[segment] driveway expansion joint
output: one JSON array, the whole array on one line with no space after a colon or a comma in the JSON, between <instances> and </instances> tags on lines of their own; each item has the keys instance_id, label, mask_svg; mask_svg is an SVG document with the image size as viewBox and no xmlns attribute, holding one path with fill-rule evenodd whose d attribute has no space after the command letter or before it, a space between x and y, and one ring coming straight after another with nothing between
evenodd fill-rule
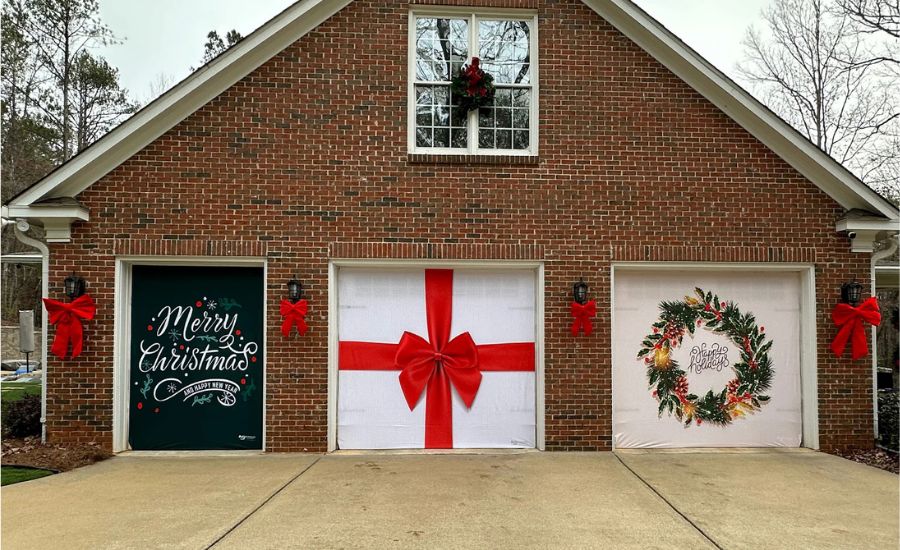
<instances>
[{"instance_id":1,"label":"driveway expansion joint","mask_svg":"<svg viewBox=\"0 0 900 550\"><path fill-rule=\"evenodd\" d=\"M714 539L701 528L684 513L682 512L659 491L648 482L626 463L622 459L617 452L612 453L621 464L633 475L655 494L670 508L711 544L716 548L720 550L726 550L720 545Z\"/></svg>"},{"instance_id":2,"label":"driveway expansion joint","mask_svg":"<svg viewBox=\"0 0 900 550\"><path fill-rule=\"evenodd\" d=\"M242 517L233 525L211 543L204 548L204 550L209 550L218 544L247 520L266 505L275 497L283 491L290 485L302 476L320 461L324 455L320 455L319 457L282 485L249 512Z\"/></svg>"}]
</instances>

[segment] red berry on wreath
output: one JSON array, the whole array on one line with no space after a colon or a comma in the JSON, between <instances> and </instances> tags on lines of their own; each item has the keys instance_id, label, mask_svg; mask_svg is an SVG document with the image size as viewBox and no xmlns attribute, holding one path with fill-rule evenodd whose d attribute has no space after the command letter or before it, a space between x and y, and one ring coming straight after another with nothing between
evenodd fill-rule
<instances>
[{"instance_id":1,"label":"red berry on wreath","mask_svg":"<svg viewBox=\"0 0 900 550\"><path fill-rule=\"evenodd\" d=\"M242 385L246 385L246 378L242 378L240 381L240 382Z\"/></svg>"},{"instance_id":2,"label":"red berry on wreath","mask_svg":"<svg viewBox=\"0 0 900 550\"><path fill-rule=\"evenodd\" d=\"M160 411L159 407L158 407L154 409L154 413L159 413Z\"/></svg>"},{"instance_id":3,"label":"red berry on wreath","mask_svg":"<svg viewBox=\"0 0 900 550\"><path fill-rule=\"evenodd\" d=\"M182 350L186 349L185 348L185 347L182 343L180 346L179 344L179 349Z\"/></svg>"},{"instance_id":4,"label":"red berry on wreath","mask_svg":"<svg viewBox=\"0 0 900 550\"><path fill-rule=\"evenodd\" d=\"M251 358L251 362L255 363L256 361L257 363L257 359L256 356L252 356Z\"/></svg>"},{"instance_id":5,"label":"red berry on wreath","mask_svg":"<svg viewBox=\"0 0 900 550\"><path fill-rule=\"evenodd\" d=\"M764 326L760 326L760 332L763 333L765 332L765 328Z\"/></svg>"},{"instance_id":6,"label":"red berry on wreath","mask_svg":"<svg viewBox=\"0 0 900 550\"><path fill-rule=\"evenodd\" d=\"M200 307L202 307L202 301L198 300L197 302L196 300L195 306L199 308Z\"/></svg>"},{"instance_id":7,"label":"red berry on wreath","mask_svg":"<svg viewBox=\"0 0 900 550\"><path fill-rule=\"evenodd\" d=\"M142 402L138 402L137 404L137 408L138 410L142 410L143 406L143 404Z\"/></svg>"},{"instance_id":8,"label":"red berry on wreath","mask_svg":"<svg viewBox=\"0 0 900 550\"><path fill-rule=\"evenodd\" d=\"M241 331L242 330L238 329L234 331L236 336L240 336L241 335Z\"/></svg>"},{"instance_id":9,"label":"red berry on wreath","mask_svg":"<svg viewBox=\"0 0 900 550\"><path fill-rule=\"evenodd\" d=\"M147 328L148 331L153 331L153 327L152 325L148 325Z\"/></svg>"}]
</instances>

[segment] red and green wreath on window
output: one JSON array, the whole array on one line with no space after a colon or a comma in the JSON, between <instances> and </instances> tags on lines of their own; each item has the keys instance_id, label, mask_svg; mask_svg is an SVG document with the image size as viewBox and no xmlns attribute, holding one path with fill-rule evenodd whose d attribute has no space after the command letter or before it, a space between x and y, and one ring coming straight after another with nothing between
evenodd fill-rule
<instances>
[{"instance_id":1,"label":"red and green wreath on window","mask_svg":"<svg viewBox=\"0 0 900 550\"><path fill-rule=\"evenodd\" d=\"M469 64L463 66L451 82L451 91L455 104L468 111L492 104L495 94L494 77L480 68L480 59L474 56Z\"/></svg>"},{"instance_id":2,"label":"red and green wreath on window","mask_svg":"<svg viewBox=\"0 0 900 550\"><path fill-rule=\"evenodd\" d=\"M753 313L742 313L734 302L722 301L712 293L695 288L696 296L687 296L681 301L664 301L660 303L661 316L652 325L652 333L645 337L637 357L645 362L651 393L659 402L658 411L660 416L667 411L688 427L693 422L699 425L705 422L716 425L728 425L734 420L760 409L771 398L763 393L770 389L774 374L769 352L774 342L766 338L764 327L758 326ZM740 348L740 360L731 366L736 376L720 392L715 393L711 390L702 397L690 392L685 372L672 357L672 351L681 345L686 332L692 335L701 327L726 337Z\"/></svg>"}]
</instances>

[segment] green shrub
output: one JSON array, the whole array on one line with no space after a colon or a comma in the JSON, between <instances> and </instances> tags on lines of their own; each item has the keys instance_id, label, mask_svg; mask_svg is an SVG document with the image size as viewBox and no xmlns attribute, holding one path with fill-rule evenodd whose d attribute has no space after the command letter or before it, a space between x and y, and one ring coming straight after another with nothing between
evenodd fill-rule
<instances>
[{"instance_id":1,"label":"green shrub","mask_svg":"<svg viewBox=\"0 0 900 550\"><path fill-rule=\"evenodd\" d=\"M40 416L41 418L41 398L37 395L26 394L22 398L5 404L3 412L3 421L5 434L10 437L21 438L34 435L40 435L41 431Z\"/></svg>"},{"instance_id":2,"label":"green shrub","mask_svg":"<svg viewBox=\"0 0 900 550\"><path fill-rule=\"evenodd\" d=\"M879 442L881 446L891 449L895 451L900 450L900 445L898 445L898 439L900 439L900 423L898 417L900 414L900 392L893 390L887 391L880 391L878 397L878 414Z\"/></svg>"}]
</instances>

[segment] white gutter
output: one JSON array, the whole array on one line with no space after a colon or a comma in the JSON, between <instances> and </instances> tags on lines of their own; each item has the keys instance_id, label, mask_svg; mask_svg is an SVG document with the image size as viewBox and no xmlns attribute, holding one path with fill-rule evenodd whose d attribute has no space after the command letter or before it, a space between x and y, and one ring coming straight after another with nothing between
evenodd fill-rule
<instances>
[{"instance_id":1,"label":"white gutter","mask_svg":"<svg viewBox=\"0 0 900 550\"><path fill-rule=\"evenodd\" d=\"M878 417L878 399L877 366L878 362L877 351L877 328L872 325L871 331L872 372L873 378L872 382L873 392L873 410L874 432L876 440L879 434ZM879 260L889 257L897 251L898 247L898 235L892 235L889 239L889 244L885 249L874 252L871 257L870 289L873 296L877 295L876 280L876 265Z\"/></svg>"},{"instance_id":2,"label":"white gutter","mask_svg":"<svg viewBox=\"0 0 900 550\"><path fill-rule=\"evenodd\" d=\"M17 240L38 250L41 254L41 293L43 299L49 296L49 249L46 244L25 234L31 227L26 219L18 219L15 224L15 235ZM44 312L41 316L41 332L42 336L41 345L42 378L41 389L41 442L46 444L46 416L48 373L47 353L48 345L47 341L48 335L48 315Z\"/></svg>"}]
</instances>

